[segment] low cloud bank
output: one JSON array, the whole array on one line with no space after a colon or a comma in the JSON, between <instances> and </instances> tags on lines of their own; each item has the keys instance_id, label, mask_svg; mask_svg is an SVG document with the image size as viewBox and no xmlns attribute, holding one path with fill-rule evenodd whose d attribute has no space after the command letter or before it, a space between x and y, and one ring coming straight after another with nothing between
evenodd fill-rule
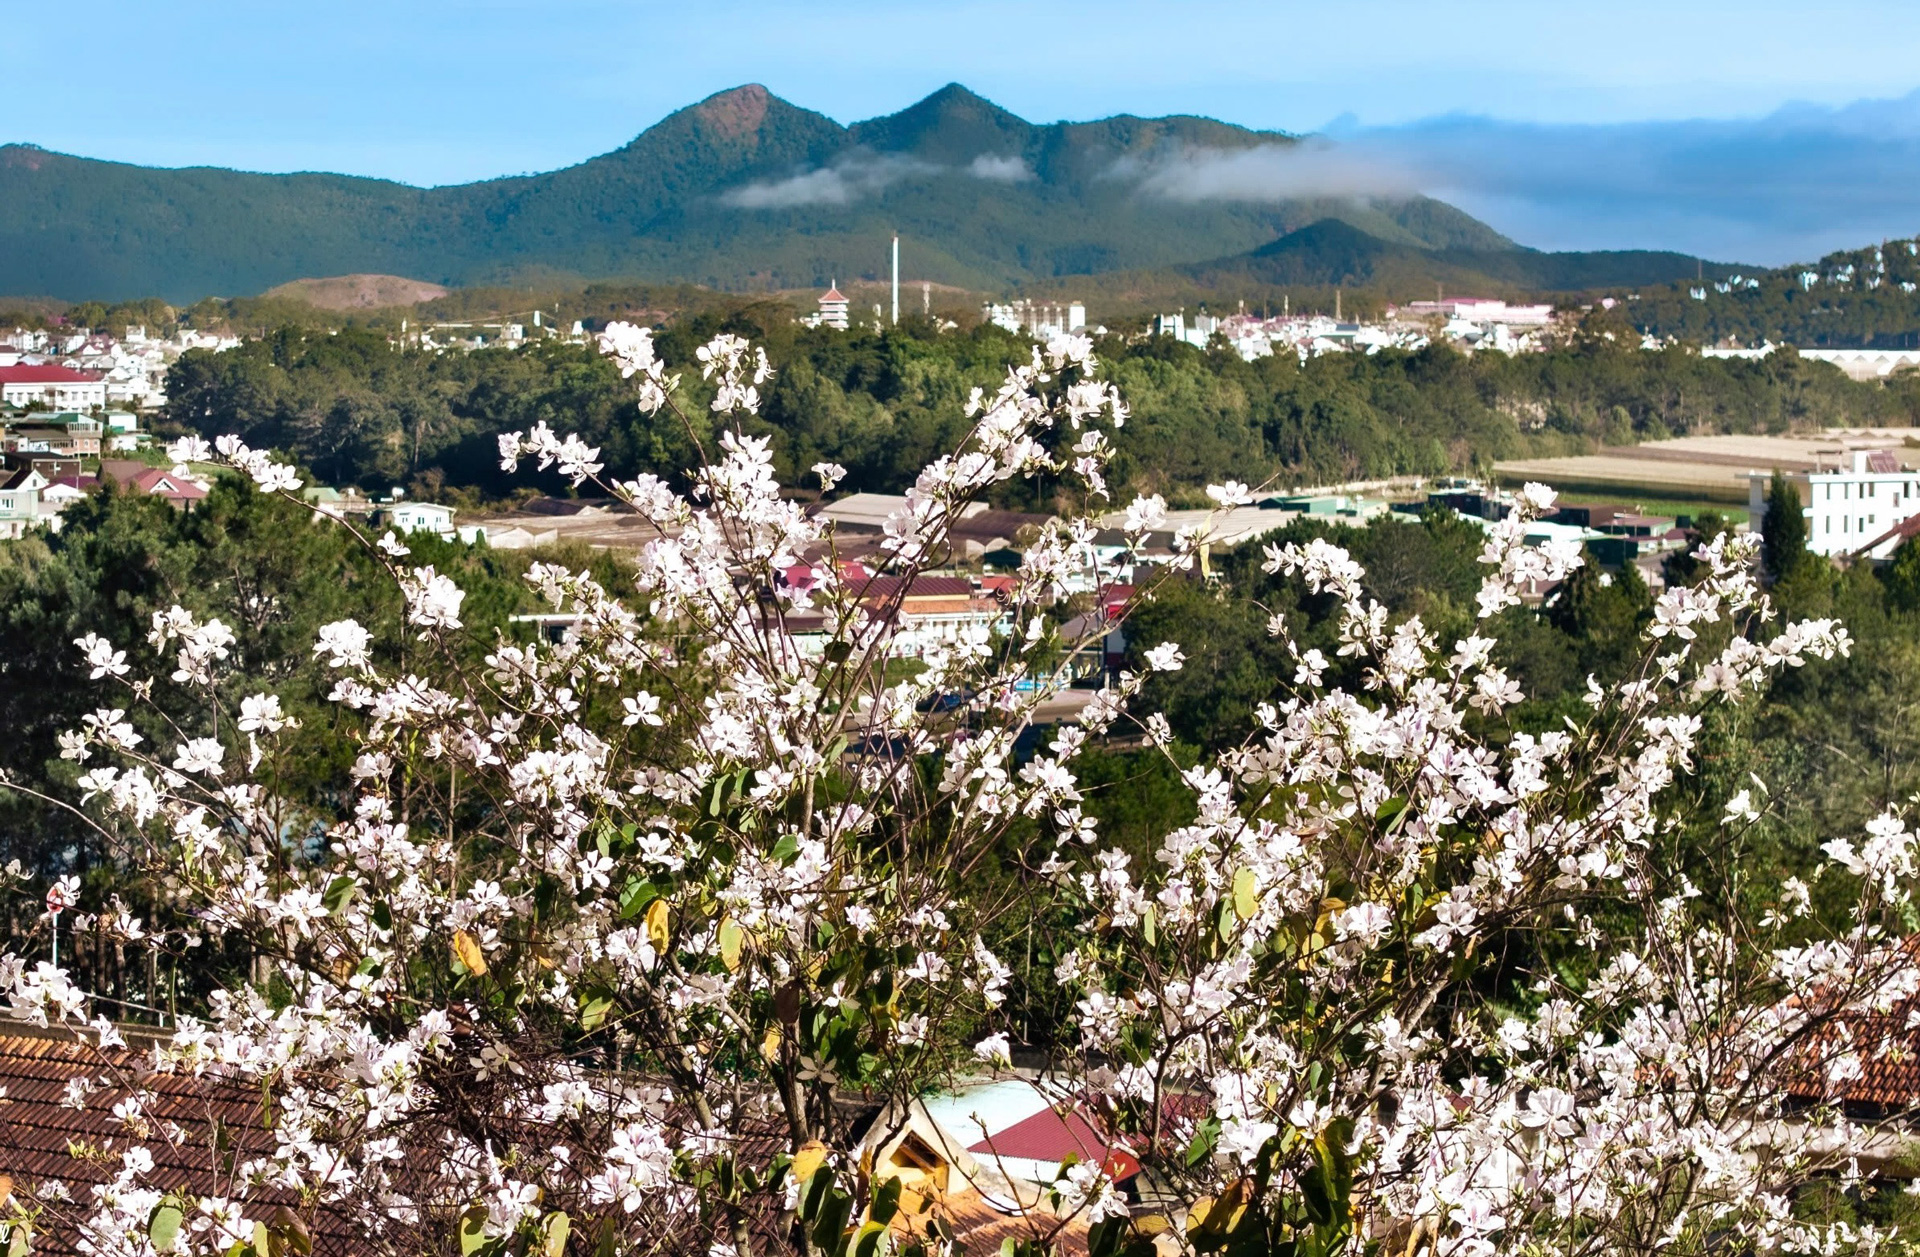
<instances>
[{"instance_id":1,"label":"low cloud bank","mask_svg":"<svg viewBox=\"0 0 1920 1257\"><path fill-rule=\"evenodd\" d=\"M1420 191L1456 205L1527 245L1547 249L1673 249L1718 259L1774 265L1811 260L1831 250L1920 233L1920 91L1901 99L1864 101L1840 108L1794 105L1758 119L1582 126L1529 124L1455 114L1389 128L1337 127L1301 146L1189 151L1149 163L1136 173L1143 191L1177 200L1264 199L1319 195L1394 196Z\"/></svg>"},{"instance_id":2,"label":"low cloud bank","mask_svg":"<svg viewBox=\"0 0 1920 1257\"><path fill-rule=\"evenodd\" d=\"M781 179L752 182L721 194L722 203L745 209L774 209L821 205L840 206L880 192L901 178L938 169L927 163L901 155L859 155L822 167L802 171Z\"/></svg>"}]
</instances>

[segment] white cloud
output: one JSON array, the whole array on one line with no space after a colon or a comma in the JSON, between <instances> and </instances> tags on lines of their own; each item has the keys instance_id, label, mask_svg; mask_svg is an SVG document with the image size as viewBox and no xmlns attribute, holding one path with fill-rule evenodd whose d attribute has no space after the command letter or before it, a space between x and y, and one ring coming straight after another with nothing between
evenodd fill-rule
<instances>
[{"instance_id":1,"label":"white cloud","mask_svg":"<svg viewBox=\"0 0 1920 1257\"><path fill-rule=\"evenodd\" d=\"M983 154L974 158L967 168L967 172L976 178L999 182L1021 182L1035 178L1034 173L1023 158L1016 156L1000 156Z\"/></svg>"},{"instance_id":2,"label":"white cloud","mask_svg":"<svg viewBox=\"0 0 1920 1257\"><path fill-rule=\"evenodd\" d=\"M1356 150L1319 140L1288 144L1265 144L1239 149L1184 147L1141 159L1124 159L1108 173L1117 178L1136 178L1141 192L1178 201L1226 200L1271 201L1300 198L1334 198L1411 195L1421 190L1410 172Z\"/></svg>"},{"instance_id":3,"label":"white cloud","mask_svg":"<svg viewBox=\"0 0 1920 1257\"><path fill-rule=\"evenodd\" d=\"M846 205L864 196L876 194L902 178L939 169L912 157L857 155L827 166L799 172L783 179L755 181L727 191L720 198L724 204L747 209L767 209L822 205L833 206Z\"/></svg>"}]
</instances>

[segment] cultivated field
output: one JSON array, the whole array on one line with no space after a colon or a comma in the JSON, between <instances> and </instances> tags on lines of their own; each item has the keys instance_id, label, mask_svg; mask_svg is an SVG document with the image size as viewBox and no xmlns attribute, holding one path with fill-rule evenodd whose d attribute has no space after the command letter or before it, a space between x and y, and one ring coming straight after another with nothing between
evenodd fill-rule
<instances>
[{"instance_id":1,"label":"cultivated field","mask_svg":"<svg viewBox=\"0 0 1920 1257\"><path fill-rule=\"evenodd\" d=\"M1729 435L1680 438L1614 449L1604 454L1496 463L1495 475L1504 482L1538 481L1569 491L1739 503L1748 501L1747 472L1793 471L1845 465L1853 449L1903 449L1902 463L1920 462L1920 433L1913 429L1856 428L1788 435Z\"/></svg>"}]
</instances>

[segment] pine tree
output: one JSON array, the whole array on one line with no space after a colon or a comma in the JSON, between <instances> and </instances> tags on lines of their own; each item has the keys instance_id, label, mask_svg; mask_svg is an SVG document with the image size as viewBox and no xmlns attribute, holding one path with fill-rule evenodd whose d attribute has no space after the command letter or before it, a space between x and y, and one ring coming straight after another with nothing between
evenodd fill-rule
<instances>
[{"instance_id":1,"label":"pine tree","mask_svg":"<svg viewBox=\"0 0 1920 1257\"><path fill-rule=\"evenodd\" d=\"M1880 573L1886 592L1887 605L1890 609L1903 612L1920 611L1920 541L1909 539L1901 544L1894 554L1891 561Z\"/></svg>"},{"instance_id":2,"label":"pine tree","mask_svg":"<svg viewBox=\"0 0 1920 1257\"><path fill-rule=\"evenodd\" d=\"M1782 471L1776 470L1771 480L1768 505L1763 520L1762 567L1769 582L1778 582L1796 570L1806 559L1806 525L1798 490Z\"/></svg>"}]
</instances>

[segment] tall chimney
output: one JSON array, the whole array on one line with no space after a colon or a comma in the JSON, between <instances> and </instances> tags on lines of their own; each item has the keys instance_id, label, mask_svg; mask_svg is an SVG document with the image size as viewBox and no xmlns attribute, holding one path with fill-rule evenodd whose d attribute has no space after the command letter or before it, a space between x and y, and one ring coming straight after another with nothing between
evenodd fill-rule
<instances>
[{"instance_id":1,"label":"tall chimney","mask_svg":"<svg viewBox=\"0 0 1920 1257\"><path fill-rule=\"evenodd\" d=\"M897 325L899 321L899 239L896 233L892 239L891 278L891 323Z\"/></svg>"}]
</instances>

